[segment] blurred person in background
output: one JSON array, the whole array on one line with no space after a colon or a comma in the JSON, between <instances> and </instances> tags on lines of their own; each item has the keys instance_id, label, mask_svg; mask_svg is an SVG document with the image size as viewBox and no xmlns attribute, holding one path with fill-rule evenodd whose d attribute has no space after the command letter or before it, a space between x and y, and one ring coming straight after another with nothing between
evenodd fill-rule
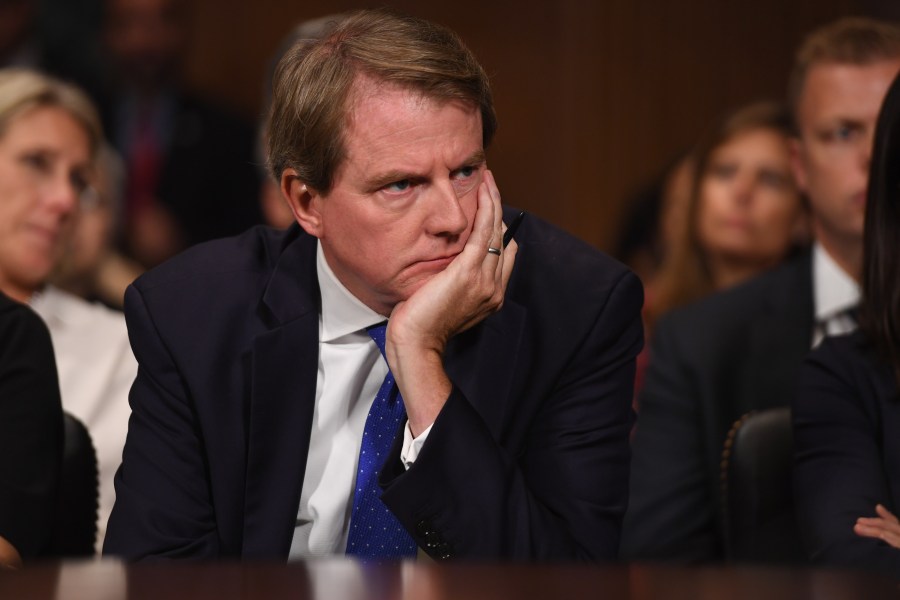
<instances>
[{"instance_id":1,"label":"blurred person in background","mask_svg":"<svg viewBox=\"0 0 900 600\"><path fill-rule=\"evenodd\" d=\"M205 99L185 90L179 78L189 38L190 2L176 0L107 0L105 4L104 37L110 64L109 75L100 102L110 139L125 160L127 176L125 195L123 248L145 267L156 265L192 244L240 232L261 221L258 202L259 178L254 162L254 137L252 127ZM210 186L210 176L217 184Z\"/></svg>"},{"instance_id":2,"label":"blurred person in background","mask_svg":"<svg viewBox=\"0 0 900 600\"><path fill-rule=\"evenodd\" d=\"M124 182L124 167L120 158L112 147L104 143L98 156L94 182L94 194L81 204L76 216L72 233L68 236L66 248L52 278L54 285L89 301L98 301L111 308L122 310L125 289L143 270L138 264L119 253L114 247L115 227L119 220Z\"/></svg>"},{"instance_id":3,"label":"blurred person in background","mask_svg":"<svg viewBox=\"0 0 900 600\"><path fill-rule=\"evenodd\" d=\"M882 109L877 128L866 207L860 329L854 333L827 339L808 357L801 370L799 391L792 404L795 447L794 487L798 520L808 554L815 564L880 570L900 578L900 525L897 518L900 495L900 297L900 79L895 80Z\"/></svg>"},{"instance_id":4,"label":"blurred person in background","mask_svg":"<svg viewBox=\"0 0 900 600\"><path fill-rule=\"evenodd\" d=\"M5 67L13 66L18 67L39 68L44 66L43 49L37 35L37 12L38 8L36 0L2 0L0 4L0 66Z\"/></svg>"},{"instance_id":5,"label":"blurred person in background","mask_svg":"<svg viewBox=\"0 0 900 600\"><path fill-rule=\"evenodd\" d=\"M750 105L731 112L717 122L701 141L694 153L683 159L672 173L670 187L687 193L669 199L668 218L660 223L668 227L666 248L659 268L646 286L644 311L645 335L649 340L659 316L677 307L744 281L776 265L808 242L808 226L806 212L791 170L789 141L791 133L789 112L778 104L764 102ZM648 344L638 358L635 391L636 398L643 386L643 377L651 357Z\"/></svg>"},{"instance_id":6,"label":"blurred person in background","mask_svg":"<svg viewBox=\"0 0 900 600\"><path fill-rule=\"evenodd\" d=\"M788 111L775 103L757 103L738 109L719 121L698 146L695 157L697 177L693 179L684 217L675 225L680 228L673 232L671 245L665 256L645 308L650 328L661 314L714 292L740 283L776 265L808 242L808 226L804 206L791 170L790 153L790 119Z\"/></svg>"},{"instance_id":7,"label":"blurred person in background","mask_svg":"<svg viewBox=\"0 0 900 600\"><path fill-rule=\"evenodd\" d=\"M52 338L64 409L82 421L88 429L97 452L100 482L99 541L103 535L114 497L113 477L121 458L129 417L128 391L136 373L137 364L130 350L123 314L88 302L46 283L62 257L80 203L95 203L92 182L95 156L102 142L102 127L93 105L80 90L32 71L12 69L0 71L0 267L0 290L18 302L30 304L48 326Z\"/></svg>"},{"instance_id":8,"label":"blurred person in background","mask_svg":"<svg viewBox=\"0 0 900 600\"><path fill-rule=\"evenodd\" d=\"M63 418L52 345L46 326L34 312L0 292L0 453L4 459L0 463L0 569L21 567L23 561L38 555L50 539L56 510L58 485L63 443Z\"/></svg>"},{"instance_id":9,"label":"blurred person in background","mask_svg":"<svg viewBox=\"0 0 900 600\"><path fill-rule=\"evenodd\" d=\"M719 560L723 557L722 507L720 499L720 464L723 445L732 424L748 411L787 406L795 392L801 361L823 337L851 330L856 326L850 310L858 304L858 280L862 264L863 213L873 135L878 112L886 92L900 68L900 29L891 23L859 18L844 18L816 30L805 39L796 56L788 88L795 131L791 144L791 162L798 185L808 201L814 242L811 249L760 276L670 312L654 325L649 365L639 397L640 417L633 439L630 501L623 532L622 554L627 558L695 562Z\"/></svg>"},{"instance_id":10,"label":"blurred person in background","mask_svg":"<svg viewBox=\"0 0 900 600\"><path fill-rule=\"evenodd\" d=\"M645 289L645 297L652 295L664 258L671 250L678 233L682 230L691 194L694 168L692 152L685 152L663 170L661 174L639 189L625 201L630 208L622 226L622 234L613 255L630 267L641 280Z\"/></svg>"}]
</instances>

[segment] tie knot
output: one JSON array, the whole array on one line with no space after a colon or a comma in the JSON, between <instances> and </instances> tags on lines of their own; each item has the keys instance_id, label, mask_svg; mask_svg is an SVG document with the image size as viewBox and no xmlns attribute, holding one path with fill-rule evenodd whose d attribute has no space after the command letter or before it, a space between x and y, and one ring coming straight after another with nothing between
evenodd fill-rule
<instances>
[{"instance_id":1,"label":"tie knot","mask_svg":"<svg viewBox=\"0 0 900 600\"><path fill-rule=\"evenodd\" d=\"M386 335L387 321L386 321L367 328L367 331L370 336L375 342L383 356L385 356Z\"/></svg>"}]
</instances>

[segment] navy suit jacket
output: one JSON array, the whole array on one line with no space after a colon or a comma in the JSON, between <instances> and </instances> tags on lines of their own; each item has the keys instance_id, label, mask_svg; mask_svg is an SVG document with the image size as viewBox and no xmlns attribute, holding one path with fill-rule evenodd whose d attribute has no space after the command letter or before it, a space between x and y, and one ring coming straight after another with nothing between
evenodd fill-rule
<instances>
[{"instance_id":1,"label":"navy suit jacket","mask_svg":"<svg viewBox=\"0 0 900 600\"><path fill-rule=\"evenodd\" d=\"M879 358L860 331L849 335L827 339L808 357L801 371L799 392L792 405L795 451L794 487L797 515L805 545L814 563L882 570L900 578L900 551L877 539L859 537L852 531L857 517L876 517L875 505L881 503L896 515L900 509L900 394L891 366Z\"/></svg>"},{"instance_id":2,"label":"navy suit jacket","mask_svg":"<svg viewBox=\"0 0 900 600\"><path fill-rule=\"evenodd\" d=\"M700 562L724 559L720 495L720 464L724 442L732 423L749 411L788 405L795 389L799 368L811 345L814 316L811 254L807 253L738 287L718 293L676 311L661 320L653 334L649 365L639 400L639 417L633 441L631 496L623 532L622 555L627 558Z\"/></svg>"},{"instance_id":3,"label":"navy suit jacket","mask_svg":"<svg viewBox=\"0 0 900 600\"><path fill-rule=\"evenodd\" d=\"M403 434L398 435L380 479L384 501L424 550L438 558L615 558L627 495L634 359L643 341L639 314L643 295L637 278L620 264L538 219L528 217L516 237L521 246L502 310L449 342L444 363L455 386L415 464L405 472L398 457ZM319 295L315 268L316 240L295 226L284 233L258 227L241 236L199 246L141 277L126 293L126 313L132 345L141 368L130 395L132 413L122 466L116 476L117 501L109 523L104 552L132 559L159 557L286 559L289 550L303 482L314 403L318 356Z\"/></svg>"}]
</instances>

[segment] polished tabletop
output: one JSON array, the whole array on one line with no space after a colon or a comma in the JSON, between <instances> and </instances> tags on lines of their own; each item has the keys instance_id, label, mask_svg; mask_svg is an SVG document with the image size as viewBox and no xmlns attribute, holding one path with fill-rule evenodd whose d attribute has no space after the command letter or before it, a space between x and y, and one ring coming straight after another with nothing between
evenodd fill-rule
<instances>
[{"instance_id":1,"label":"polished tabletop","mask_svg":"<svg viewBox=\"0 0 900 600\"><path fill-rule=\"evenodd\" d=\"M615 566L444 564L409 563L381 565L363 565L343 558L290 564L236 563L129 565L111 560L38 564L16 571L0 571L0 599L68 600L73 599L249 600L269 598L307 600L456 600L511 600L587 598L648 600L661 599L692 599L761 600L800 599L832 600L900 597L899 583L889 578L862 572L748 567L668 567L644 565L621 565Z\"/></svg>"}]
</instances>

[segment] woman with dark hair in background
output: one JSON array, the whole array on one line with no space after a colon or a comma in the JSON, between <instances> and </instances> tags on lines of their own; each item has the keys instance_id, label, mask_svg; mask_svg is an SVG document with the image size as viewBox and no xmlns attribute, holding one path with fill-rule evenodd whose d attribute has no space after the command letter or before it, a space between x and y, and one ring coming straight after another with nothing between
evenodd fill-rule
<instances>
[{"instance_id":1,"label":"woman with dark hair in background","mask_svg":"<svg viewBox=\"0 0 900 600\"><path fill-rule=\"evenodd\" d=\"M700 143L695 154L695 176L684 218L649 295L646 313L648 330L659 316L672 309L741 282L781 262L800 243L806 241L804 207L791 172L789 147L790 129L788 112L775 103L758 103L741 108L722 119Z\"/></svg>"},{"instance_id":2,"label":"woman with dark hair in background","mask_svg":"<svg viewBox=\"0 0 900 600\"><path fill-rule=\"evenodd\" d=\"M744 281L780 263L808 239L806 212L791 171L789 141L791 133L789 114L780 104L761 102L736 110L719 121L700 143L695 152L682 160L676 172L680 185L672 190L676 195L668 200L668 222L660 225L669 229L663 263L651 281L645 281L644 335L649 339L658 318L673 309ZM651 358L648 344L638 357L635 387L635 399L642 388L644 373ZM678 187L690 189L687 193L677 193Z\"/></svg>"},{"instance_id":3,"label":"woman with dark hair in background","mask_svg":"<svg viewBox=\"0 0 900 600\"><path fill-rule=\"evenodd\" d=\"M882 569L900 578L900 526L896 517L900 495L900 79L895 80L883 104L876 131L866 208L860 330L853 334L827 339L809 356L802 369L799 392L793 404L795 447L794 485L798 518L807 550L815 563Z\"/></svg>"}]
</instances>

